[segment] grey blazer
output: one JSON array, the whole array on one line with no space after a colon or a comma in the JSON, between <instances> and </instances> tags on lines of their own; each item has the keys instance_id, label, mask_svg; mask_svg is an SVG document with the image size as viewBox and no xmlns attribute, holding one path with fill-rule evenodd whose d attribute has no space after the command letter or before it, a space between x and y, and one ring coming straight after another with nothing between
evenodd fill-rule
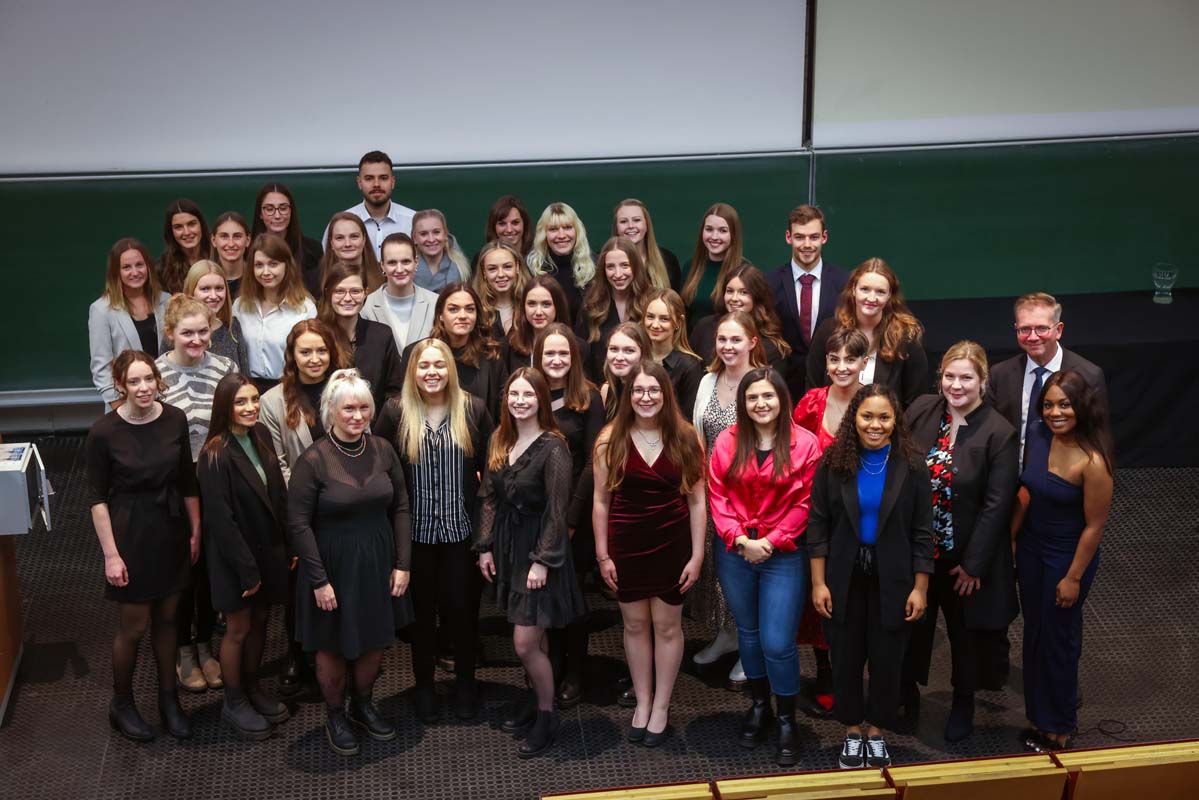
<instances>
[{"instance_id":1,"label":"grey blazer","mask_svg":"<svg viewBox=\"0 0 1199 800\"><path fill-rule=\"evenodd\" d=\"M267 427L286 485L290 482L291 469L297 464L300 457L313 442L308 426L302 419L300 425L296 428L289 427L286 422L286 409L282 384L277 384L260 397L260 420Z\"/></svg>"},{"instance_id":2,"label":"grey blazer","mask_svg":"<svg viewBox=\"0 0 1199 800\"><path fill-rule=\"evenodd\" d=\"M411 318L405 327L392 312L384 294L385 286L377 289L366 297L364 306L360 314L362 318L385 324L391 328L396 341L398 351L402 353L407 345L426 337L430 334L433 323L435 305L437 301L438 295L419 286L415 287L415 300Z\"/></svg>"},{"instance_id":3,"label":"grey blazer","mask_svg":"<svg viewBox=\"0 0 1199 800\"><path fill-rule=\"evenodd\" d=\"M101 297L89 306L88 326L90 351L90 366L93 382L105 403L115 402L120 397L115 388L111 368L112 360L125 349L140 350L142 346L129 311L113 309L105 298ZM159 341L163 336L163 323L166 306L171 295L160 291L154 310Z\"/></svg>"}]
</instances>

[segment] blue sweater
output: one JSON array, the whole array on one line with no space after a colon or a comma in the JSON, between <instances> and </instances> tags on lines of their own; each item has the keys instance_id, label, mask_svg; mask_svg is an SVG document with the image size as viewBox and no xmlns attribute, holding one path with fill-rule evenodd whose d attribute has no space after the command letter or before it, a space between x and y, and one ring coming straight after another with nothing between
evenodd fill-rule
<instances>
[{"instance_id":1,"label":"blue sweater","mask_svg":"<svg viewBox=\"0 0 1199 800\"><path fill-rule=\"evenodd\" d=\"M861 516L860 521L860 539L862 544L874 545L877 539L879 514L886 476L887 462L890 448L890 444L877 450L862 449L860 457L860 466L857 476L858 497Z\"/></svg>"}]
</instances>

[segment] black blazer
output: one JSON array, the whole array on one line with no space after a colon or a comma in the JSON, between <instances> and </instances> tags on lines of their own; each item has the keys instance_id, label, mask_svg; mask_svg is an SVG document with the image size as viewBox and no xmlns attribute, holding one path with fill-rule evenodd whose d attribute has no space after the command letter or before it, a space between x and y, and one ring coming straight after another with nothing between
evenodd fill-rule
<instances>
[{"instance_id":1,"label":"black blazer","mask_svg":"<svg viewBox=\"0 0 1199 800\"><path fill-rule=\"evenodd\" d=\"M882 627L894 629L904 626L906 601L915 584L914 573L933 573L934 567L931 527L932 523L931 489L928 472L923 463L912 464L893 447L888 461L875 548L880 594L880 618ZM845 481L831 471L823 459L816 471L811 492L811 506L806 535L809 557L826 559L826 582L832 594L832 624L844 625L848 594L860 543L860 512L856 476Z\"/></svg>"},{"instance_id":2,"label":"black blazer","mask_svg":"<svg viewBox=\"0 0 1199 800\"><path fill-rule=\"evenodd\" d=\"M1009 534L1012 503L1018 488L1018 439L1014 427L993 408L984 403L966 417L966 424L959 428L953 451L952 484L952 511L956 558L967 574L981 579L980 590L961 599L967 628L989 630L1004 629L1018 614L1018 606ZM913 441L921 452L927 453L936 442L947 407L943 395L930 394L919 397L907 410L905 418Z\"/></svg>"},{"instance_id":3,"label":"black blazer","mask_svg":"<svg viewBox=\"0 0 1199 800\"><path fill-rule=\"evenodd\" d=\"M903 406L908 406L918 397L929 390L927 354L920 342L910 342L905 357L894 361L888 361L878 358L876 362L873 383L889 385L895 392ZM836 329L838 320L830 317L818 326L813 336L807 358L807 375L809 388L821 387L829 384L825 360L825 342Z\"/></svg>"},{"instance_id":4,"label":"black blazer","mask_svg":"<svg viewBox=\"0 0 1199 800\"><path fill-rule=\"evenodd\" d=\"M1022 397L1024 379L1028 362L1026 353L1021 354L994 365L990 371L987 387L986 397L1000 414L1018 430L1017 443L1022 422L1023 410ZM1108 401L1105 377L1101 368L1072 351L1062 348L1063 356L1061 369L1078 371L1096 391L1100 402L1106 411Z\"/></svg>"},{"instance_id":5,"label":"black blazer","mask_svg":"<svg viewBox=\"0 0 1199 800\"><path fill-rule=\"evenodd\" d=\"M492 419L498 418L503 388L508 376L505 366L502 349L494 359L480 358L476 365L467 365L461 361L462 349L451 348L451 352L454 357L460 387L466 391L482 400ZM402 371L406 374L408 360L412 357L412 351L423 338L415 342L411 342L404 348L402 356Z\"/></svg>"},{"instance_id":6,"label":"black blazer","mask_svg":"<svg viewBox=\"0 0 1199 800\"><path fill-rule=\"evenodd\" d=\"M576 335L580 341L587 343L589 350L589 357L584 361L587 377L594 382L599 383L603 380L603 368L606 357L608 339L612 332L621 322L614 300L610 300L608 313L604 320L600 323L597 341L591 342L588 338L589 333L586 309L581 307L576 314L574 329Z\"/></svg>"},{"instance_id":7,"label":"black blazer","mask_svg":"<svg viewBox=\"0 0 1199 800\"><path fill-rule=\"evenodd\" d=\"M662 365L666 370L671 381L679 408L685 419L689 416L694 405L700 381L706 371L704 363L698 358L678 350L673 350L662 360Z\"/></svg>"},{"instance_id":8,"label":"black blazer","mask_svg":"<svg viewBox=\"0 0 1199 800\"><path fill-rule=\"evenodd\" d=\"M469 455L463 454L462 490L465 509L469 519L474 521L480 484L480 476L484 470L487 460L489 441L493 431L493 420L481 399L468 393L466 415L473 454ZM399 396L390 399L385 405L374 426L373 433L391 443L397 453L404 474L404 478L410 497L414 489L412 466L398 439L403 414Z\"/></svg>"},{"instance_id":9,"label":"black blazer","mask_svg":"<svg viewBox=\"0 0 1199 800\"><path fill-rule=\"evenodd\" d=\"M767 274L767 279L782 327L782 335L793 350L784 363L784 377L794 400L798 400L807 389L823 385L823 382L805 384L806 367L809 345L804 342L800 325L800 312L791 262L789 261ZM821 323L833 316L838 302L848 280L848 272L824 262L821 268L820 298L814 322L817 332ZM816 333L811 342L816 343Z\"/></svg>"},{"instance_id":10,"label":"black blazer","mask_svg":"<svg viewBox=\"0 0 1199 800\"><path fill-rule=\"evenodd\" d=\"M241 597L242 593L261 582L258 599L280 604L287 599L287 560L285 554L286 486L266 425L257 423L250 439L257 442L256 451L267 478L265 486L239 443L227 433L214 461L202 453L197 463L197 475L200 487L204 544L214 609L222 611L234 611L246 607L252 601Z\"/></svg>"},{"instance_id":11,"label":"black blazer","mask_svg":"<svg viewBox=\"0 0 1199 800\"><path fill-rule=\"evenodd\" d=\"M709 315L699 319L689 337L689 342L692 348L699 356L705 367L714 360L716 352L715 337L716 333L717 315ZM763 338L762 343L768 366L772 367L787 379L786 363L779 349L773 341ZM797 401L798 397L793 396L793 400Z\"/></svg>"},{"instance_id":12,"label":"black blazer","mask_svg":"<svg viewBox=\"0 0 1199 800\"><path fill-rule=\"evenodd\" d=\"M313 298L318 300L321 296L321 280L320 263L323 256L323 246L321 242L306 236L302 236L303 257L299 261L302 281Z\"/></svg>"},{"instance_id":13,"label":"black blazer","mask_svg":"<svg viewBox=\"0 0 1199 800\"><path fill-rule=\"evenodd\" d=\"M381 409L388 398L400 393L404 377L403 364L391 329L388 325L359 317L355 334L356 344L353 357L354 365L370 384L376 409Z\"/></svg>"}]
</instances>

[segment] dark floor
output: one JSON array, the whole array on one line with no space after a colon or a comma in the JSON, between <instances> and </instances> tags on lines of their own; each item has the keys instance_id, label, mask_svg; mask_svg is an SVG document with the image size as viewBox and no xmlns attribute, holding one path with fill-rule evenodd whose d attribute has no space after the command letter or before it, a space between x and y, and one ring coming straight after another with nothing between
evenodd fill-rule
<instances>
[{"instance_id":1,"label":"dark floor","mask_svg":"<svg viewBox=\"0 0 1199 800\"><path fill-rule=\"evenodd\" d=\"M516 757L514 741L496 728L504 705L516 696L521 672L494 608L485 610L484 710L477 725L449 722L425 728L411 717L404 692L411 683L406 645L390 650L376 695L401 730L397 741L364 743L362 755L347 760L331 754L323 737L321 705L299 705L275 738L256 745L235 740L219 722L220 693L184 696L197 736L185 745L163 738L148 746L133 745L110 731L105 718L110 686L109 649L114 623L114 607L102 599L102 562L85 503L80 438L62 437L41 442L56 491L55 531L23 537L17 547L26 623L26 653L8 720L0 730L0 798L422 798L533 798L539 793L777 772L770 744L747 752L730 741L744 698L719 687L730 663L702 674L689 665L678 681L671 717L677 735L656 752L623 742L630 712L616 706L610 686L622 660L617 610L593 596L604 629L592 638L591 683L597 687L580 706L566 713L557 745L549 755L525 762ZM1193 676L1199 652L1194 619L1199 602L1199 469L1121 471L1097 580L1087 604L1079 746L1195 736L1190 717L1199 706L1199 684ZM947 645L939 636L933 674L917 735L889 738L898 762L1018 752L1016 731L1024 724L1018 667L1005 692L980 693L975 736L956 746L946 746L940 735L949 706ZM836 723L805 720L800 724L806 743L800 769L833 768L842 732ZM153 674L145 646L136 686L146 718L155 719ZM274 673L284 644L276 619L267 657ZM688 654L700 646L708 633L688 622ZM1014 662L1020 663L1019 622L1012 629ZM813 672L809 653L801 655L805 674Z\"/></svg>"}]
</instances>

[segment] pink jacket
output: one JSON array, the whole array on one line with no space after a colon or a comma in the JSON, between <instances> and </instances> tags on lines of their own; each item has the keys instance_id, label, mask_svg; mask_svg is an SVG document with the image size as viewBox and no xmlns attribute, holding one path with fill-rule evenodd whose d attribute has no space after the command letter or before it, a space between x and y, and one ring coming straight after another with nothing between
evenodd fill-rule
<instances>
[{"instance_id":1,"label":"pink jacket","mask_svg":"<svg viewBox=\"0 0 1199 800\"><path fill-rule=\"evenodd\" d=\"M747 528L757 528L759 538L765 537L779 552L791 552L797 548L797 541L806 529L809 511L811 485L821 453L817 436L793 423L790 453L790 472L777 482L773 477L773 459L768 458L761 467L752 457L737 477L728 480L728 472L736 450L736 425L726 429L716 438L709 467L709 504L715 528L729 550L734 549L734 540L741 535L747 535Z\"/></svg>"}]
</instances>

